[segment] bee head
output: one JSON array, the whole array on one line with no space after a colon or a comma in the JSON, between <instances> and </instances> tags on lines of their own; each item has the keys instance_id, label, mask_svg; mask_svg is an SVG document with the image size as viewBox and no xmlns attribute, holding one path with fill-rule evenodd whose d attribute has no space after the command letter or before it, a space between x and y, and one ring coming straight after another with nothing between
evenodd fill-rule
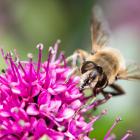
<instances>
[{"instance_id":1,"label":"bee head","mask_svg":"<svg viewBox=\"0 0 140 140\"><path fill-rule=\"evenodd\" d=\"M97 82L95 82L97 78L97 75L96 71L89 71L85 72L85 73L81 75L80 88L81 91L87 88L90 88L92 86L90 85Z\"/></svg>"},{"instance_id":2,"label":"bee head","mask_svg":"<svg viewBox=\"0 0 140 140\"><path fill-rule=\"evenodd\" d=\"M93 88L96 84L98 80L99 75L103 74L102 73L102 68L96 65L94 62L90 61L85 61L82 66L81 69L81 74L82 72L80 86L80 90L85 90L83 89L88 88L92 87Z\"/></svg>"}]
</instances>

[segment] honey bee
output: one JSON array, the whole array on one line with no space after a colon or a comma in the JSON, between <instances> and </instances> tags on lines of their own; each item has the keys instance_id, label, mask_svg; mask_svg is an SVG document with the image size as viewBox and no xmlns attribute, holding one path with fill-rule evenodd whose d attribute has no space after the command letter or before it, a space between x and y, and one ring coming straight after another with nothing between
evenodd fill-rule
<instances>
[{"instance_id":1,"label":"honey bee","mask_svg":"<svg viewBox=\"0 0 140 140\"><path fill-rule=\"evenodd\" d=\"M93 11L93 13L92 20L90 29L91 33L92 46L91 53L88 52L84 50L79 49L74 52L72 56L68 57L67 60L68 61L72 60L73 70L70 72L66 81L69 79L70 75L77 71L79 69L80 73L81 80L80 83L80 90L82 91L88 88L93 89L94 93L97 94L97 90L98 91L102 92L103 95L111 94L112 96L121 95L125 93L123 89L120 85L116 84L116 80L122 79L127 80L140 80L140 70L138 66L134 64L129 65L128 67L125 63L125 62L124 58L120 51L114 48L109 47L107 44L108 40L108 33L103 26L103 25L100 20L99 22L97 15L96 17ZM107 86L111 87L114 91L108 92L104 90ZM81 65L80 68L77 67L77 61L79 61Z\"/></svg>"}]
</instances>

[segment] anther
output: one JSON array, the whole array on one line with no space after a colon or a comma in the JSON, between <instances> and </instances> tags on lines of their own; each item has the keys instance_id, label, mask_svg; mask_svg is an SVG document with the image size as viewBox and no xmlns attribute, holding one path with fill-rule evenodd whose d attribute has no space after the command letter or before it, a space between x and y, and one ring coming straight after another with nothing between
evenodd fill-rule
<instances>
[{"instance_id":1,"label":"anther","mask_svg":"<svg viewBox=\"0 0 140 140\"><path fill-rule=\"evenodd\" d=\"M30 60L31 59L33 58L33 54L32 53L28 53L27 56Z\"/></svg>"},{"instance_id":2,"label":"anther","mask_svg":"<svg viewBox=\"0 0 140 140\"><path fill-rule=\"evenodd\" d=\"M62 43L61 42L61 40L59 39L55 42L58 44Z\"/></svg>"},{"instance_id":3,"label":"anther","mask_svg":"<svg viewBox=\"0 0 140 140\"><path fill-rule=\"evenodd\" d=\"M101 113L101 115L106 115L107 113L107 109L104 109Z\"/></svg>"},{"instance_id":4,"label":"anther","mask_svg":"<svg viewBox=\"0 0 140 140\"><path fill-rule=\"evenodd\" d=\"M37 49L42 50L43 50L44 47L42 43L39 43L36 47Z\"/></svg>"}]
</instances>

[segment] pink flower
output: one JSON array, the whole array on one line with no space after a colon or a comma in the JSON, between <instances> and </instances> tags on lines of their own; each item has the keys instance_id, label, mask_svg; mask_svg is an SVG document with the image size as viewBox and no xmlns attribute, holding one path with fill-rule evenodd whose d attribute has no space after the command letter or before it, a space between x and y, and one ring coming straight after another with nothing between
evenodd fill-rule
<instances>
[{"instance_id":1,"label":"pink flower","mask_svg":"<svg viewBox=\"0 0 140 140\"><path fill-rule=\"evenodd\" d=\"M101 113L99 116L90 117L87 123L84 116L89 109L93 109L95 106L99 105L99 100L93 103L84 107L88 99L82 92L81 94L77 85L80 79L78 76L72 76L67 83L65 81L67 76L71 69L66 63L62 52L57 58L57 52L59 44L58 40L53 47L49 49L48 60L42 63L42 55L43 45L39 44L37 47L39 51L38 58L38 62L34 62L31 54L28 55L29 59L28 61L20 61L16 53L16 59L13 58L11 53L4 54L3 50L1 50L6 63L7 67L0 76L0 139L3 140L39 140L47 139L54 140L89 140L88 134L93 129L92 127L95 121L99 119L103 115L107 112L106 111ZM110 136L110 130L105 137L107 140Z\"/></svg>"}]
</instances>

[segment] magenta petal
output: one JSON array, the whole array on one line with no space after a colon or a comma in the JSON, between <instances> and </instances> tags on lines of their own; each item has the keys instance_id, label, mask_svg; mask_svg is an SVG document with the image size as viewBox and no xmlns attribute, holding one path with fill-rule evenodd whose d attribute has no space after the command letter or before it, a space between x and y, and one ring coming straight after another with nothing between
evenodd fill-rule
<instances>
[{"instance_id":1,"label":"magenta petal","mask_svg":"<svg viewBox=\"0 0 140 140\"><path fill-rule=\"evenodd\" d=\"M9 117L10 115L10 113L5 111L1 111L0 109L0 117Z\"/></svg>"},{"instance_id":2,"label":"magenta petal","mask_svg":"<svg viewBox=\"0 0 140 140\"><path fill-rule=\"evenodd\" d=\"M62 85L57 85L54 89L55 92L59 93L63 92L68 88L66 86Z\"/></svg>"},{"instance_id":3,"label":"magenta petal","mask_svg":"<svg viewBox=\"0 0 140 140\"><path fill-rule=\"evenodd\" d=\"M72 140L76 139L74 138L76 137L69 132L65 132L65 136L66 136L72 139Z\"/></svg>"},{"instance_id":4,"label":"magenta petal","mask_svg":"<svg viewBox=\"0 0 140 140\"><path fill-rule=\"evenodd\" d=\"M13 119L20 120L18 119L28 120L28 116L26 112L26 111L21 108L16 107L12 107L14 108L11 108L11 115L15 118Z\"/></svg>"},{"instance_id":5,"label":"magenta petal","mask_svg":"<svg viewBox=\"0 0 140 140\"><path fill-rule=\"evenodd\" d=\"M56 95L56 91L55 93L54 89L50 88L48 88L48 93L53 94L51 95Z\"/></svg>"},{"instance_id":6,"label":"magenta petal","mask_svg":"<svg viewBox=\"0 0 140 140\"><path fill-rule=\"evenodd\" d=\"M84 135L83 140L89 140L91 139L87 136L85 136Z\"/></svg>"},{"instance_id":7,"label":"magenta petal","mask_svg":"<svg viewBox=\"0 0 140 140\"><path fill-rule=\"evenodd\" d=\"M73 134L77 131L77 127L76 122L78 121L74 120L71 120L68 127L68 131L72 134Z\"/></svg>"},{"instance_id":8,"label":"magenta petal","mask_svg":"<svg viewBox=\"0 0 140 140\"><path fill-rule=\"evenodd\" d=\"M77 100L73 101L70 105L70 107L74 109L75 110L79 109L82 105L82 104L80 100Z\"/></svg>"},{"instance_id":9,"label":"magenta petal","mask_svg":"<svg viewBox=\"0 0 140 140\"><path fill-rule=\"evenodd\" d=\"M51 84L54 85L56 81L56 71L54 69L51 73Z\"/></svg>"},{"instance_id":10,"label":"magenta petal","mask_svg":"<svg viewBox=\"0 0 140 140\"><path fill-rule=\"evenodd\" d=\"M70 119L72 116L73 118L73 116L75 112L73 109L68 108L64 108L61 112L60 110L58 117L55 119L58 121L63 121L65 119Z\"/></svg>"},{"instance_id":11,"label":"magenta petal","mask_svg":"<svg viewBox=\"0 0 140 140\"><path fill-rule=\"evenodd\" d=\"M26 111L28 115L38 115L39 113L38 107L37 104L33 103L32 103L29 105L28 106Z\"/></svg>"},{"instance_id":12,"label":"magenta petal","mask_svg":"<svg viewBox=\"0 0 140 140\"><path fill-rule=\"evenodd\" d=\"M33 85L32 93L32 97L36 96L40 93L40 89L41 90L39 85L35 84L37 85Z\"/></svg>"},{"instance_id":13,"label":"magenta petal","mask_svg":"<svg viewBox=\"0 0 140 140\"><path fill-rule=\"evenodd\" d=\"M11 89L14 94L21 94L21 92L18 88L14 87L11 88Z\"/></svg>"},{"instance_id":14,"label":"magenta petal","mask_svg":"<svg viewBox=\"0 0 140 140\"><path fill-rule=\"evenodd\" d=\"M57 41L54 46L49 48L49 52L47 61L42 62L42 53L43 47L42 43L37 46L39 53L37 62L33 60L32 54L28 54L28 61L20 61L15 50L15 56L13 59L11 53L4 54L3 50L1 50L4 59L7 65L7 67L4 73L0 74L0 140L41 140L45 139L54 140L89 140L88 137L89 132L92 130L92 126L95 120L93 119L87 123L85 120L86 112L82 113L81 107L85 107L84 104L86 104L87 98L85 98L83 93L80 93L78 86L80 80L80 76L72 75L67 83L65 80L70 71L71 72L72 68L68 66L65 58L63 54L57 55L57 51L60 41ZM93 118L90 115L89 119ZM15 57L17 61L15 63Z\"/></svg>"},{"instance_id":15,"label":"magenta petal","mask_svg":"<svg viewBox=\"0 0 140 140\"><path fill-rule=\"evenodd\" d=\"M49 109L48 107L49 111L55 112L58 112L59 109L62 103L63 102L59 99L55 99L51 101L50 104Z\"/></svg>"},{"instance_id":16,"label":"magenta petal","mask_svg":"<svg viewBox=\"0 0 140 140\"><path fill-rule=\"evenodd\" d=\"M57 74L61 73L60 74L64 72L65 70L65 68L57 68L56 71Z\"/></svg>"},{"instance_id":17,"label":"magenta petal","mask_svg":"<svg viewBox=\"0 0 140 140\"><path fill-rule=\"evenodd\" d=\"M11 84L10 82L11 91L15 94L21 94L21 89L19 87L19 83L13 82Z\"/></svg>"},{"instance_id":18,"label":"magenta petal","mask_svg":"<svg viewBox=\"0 0 140 140\"><path fill-rule=\"evenodd\" d=\"M28 116L26 112L26 111L21 108L19 110L18 116L19 114L19 118L26 120L28 120Z\"/></svg>"},{"instance_id":19,"label":"magenta petal","mask_svg":"<svg viewBox=\"0 0 140 140\"><path fill-rule=\"evenodd\" d=\"M47 113L49 111L48 106L48 104L44 104L40 105L40 109L39 107L40 112L45 113Z\"/></svg>"},{"instance_id":20,"label":"magenta petal","mask_svg":"<svg viewBox=\"0 0 140 140\"><path fill-rule=\"evenodd\" d=\"M82 95L83 94L79 93L80 92L76 89L74 90L73 90L69 92L66 91L65 94L65 98L69 100L80 98Z\"/></svg>"},{"instance_id":21,"label":"magenta petal","mask_svg":"<svg viewBox=\"0 0 140 140\"><path fill-rule=\"evenodd\" d=\"M35 136L37 139L43 135L44 133L45 135L47 131L47 127L45 121L46 120L40 119L40 121L39 119L35 129Z\"/></svg>"},{"instance_id":22,"label":"magenta petal","mask_svg":"<svg viewBox=\"0 0 140 140\"><path fill-rule=\"evenodd\" d=\"M48 129L47 127L47 131L46 134L51 138L53 139L51 140L64 140L64 133L58 132L52 129Z\"/></svg>"},{"instance_id":23,"label":"magenta petal","mask_svg":"<svg viewBox=\"0 0 140 140\"><path fill-rule=\"evenodd\" d=\"M73 109L67 108L65 110L64 108L63 114L63 118L66 119L67 119L73 116L75 112Z\"/></svg>"},{"instance_id":24,"label":"magenta petal","mask_svg":"<svg viewBox=\"0 0 140 140\"><path fill-rule=\"evenodd\" d=\"M42 92L41 92L38 98L38 104L41 104L39 105L44 104L50 104L51 95L48 93L44 91Z\"/></svg>"},{"instance_id":25,"label":"magenta petal","mask_svg":"<svg viewBox=\"0 0 140 140\"><path fill-rule=\"evenodd\" d=\"M1 140L19 140L18 137L14 136L9 134L10 135L6 135L1 138Z\"/></svg>"}]
</instances>

